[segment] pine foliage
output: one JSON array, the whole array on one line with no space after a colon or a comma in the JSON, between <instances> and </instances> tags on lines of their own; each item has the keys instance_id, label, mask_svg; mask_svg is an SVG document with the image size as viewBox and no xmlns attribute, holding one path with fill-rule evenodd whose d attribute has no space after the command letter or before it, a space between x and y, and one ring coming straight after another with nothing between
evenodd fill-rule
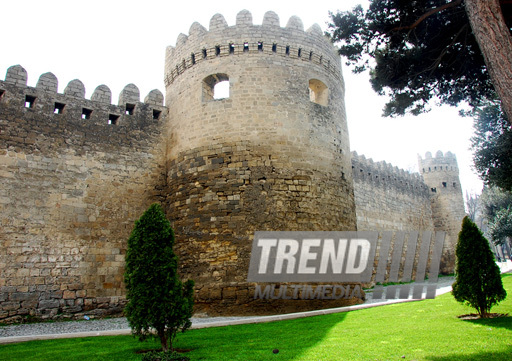
<instances>
[{"instance_id":1,"label":"pine foliage","mask_svg":"<svg viewBox=\"0 0 512 361\"><path fill-rule=\"evenodd\" d=\"M456 281L452 286L452 293L457 301L467 304L476 309L482 319L487 317L492 306L496 305L506 297L506 292L503 287L499 268L496 263L488 242L476 225L471 221L469 217L464 217L462 224L462 228L459 234L456 250L457 261L456 264Z\"/></svg>"},{"instance_id":2,"label":"pine foliage","mask_svg":"<svg viewBox=\"0 0 512 361\"><path fill-rule=\"evenodd\" d=\"M500 102L488 102L485 106L476 110L474 126L475 134L471 139L474 156L474 166L480 177L486 184L499 187L512 192L512 126L507 120L501 108Z\"/></svg>"},{"instance_id":3,"label":"pine foliage","mask_svg":"<svg viewBox=\"0 0 512 361\"><path fill-rule=\"evenodd\" d=\"M172 343L178 331L184 331L192 325L190 319L193 309L193 281L189 280L183 284L180 280L177 272L178 264L178 259L173 250L174 242L174 234L169 221L166 218L160 205L154 203L136 222L129 238L126 259L125 282L128 302L124 310L134 335L138 336L141 341L153 336L152 330L156 330L164 351L172 350Z\"/></svg>"},{"instance_id":4,"label":"pine foliage","mask_svg":"<svg viewBox=\"0 0 512 361\"><path fill-rule=\"evenodd\" d=\"M370 70L372 88L380 94L388 96L389 100L384 109L384 116L399 116L409 112L415 115L429 110L428 102L433 98L443 104L456 105L463 101L473 106L478 106L482 100L492 99L495 95L485 62L477 42L473 34L463 1L457 0L401 1L397 0L370 0L367 11L360 5L352 10L330 14L329 33L333 41L339 45L339 52L347 61L347 65L353 65L355 72Z\"/></svg>"}]
</instances>

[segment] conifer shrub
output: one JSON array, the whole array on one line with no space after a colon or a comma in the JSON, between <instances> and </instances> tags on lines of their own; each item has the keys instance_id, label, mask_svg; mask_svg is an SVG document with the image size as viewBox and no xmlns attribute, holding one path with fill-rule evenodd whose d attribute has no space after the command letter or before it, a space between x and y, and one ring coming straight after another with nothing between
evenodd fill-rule
<instances>
[{"instance_id":1,"label":"conifer shrub","mask_svg":"<svg viewBox=\"0 0 512 361\"><path fill-rule=\"evenodd\" d=\"M459 234L456 250L456 280L452 287L452 294L458 302L464 303L476 309L481 318L488 318L491 307L504 300L506 296L506 292L503 287L499 268L495 260L488 241L483 235L476 225L467 215L463 220L462 224L462 228Z\"/></svg>"},{"instance_id":2,"label":"conifer shrub","mask_svg":"<svg viewBox=\"0 0 512 361\"><path fill-rule=\"evenodd\" d=\"M191 326L190 318L193 311L193 291L194 282L190 280L182 283L178 275L178 258L173 250L175 237L171 226L159 204L154 204L149 207L135 224L128 241L124 279L126 285L128 302L125 308L125 313L130 325L133 335L138 337L142 341L150 337L158 337L160 341L164 352L173 350L172 344L179 330L183 332Z\"/></svg>"}]
</instances>

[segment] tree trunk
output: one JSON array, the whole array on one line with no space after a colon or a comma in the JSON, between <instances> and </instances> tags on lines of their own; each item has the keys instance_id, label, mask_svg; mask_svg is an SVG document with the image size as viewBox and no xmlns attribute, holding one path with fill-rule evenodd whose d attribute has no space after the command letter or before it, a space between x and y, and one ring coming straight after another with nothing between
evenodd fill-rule
<instances>
[{"instance_id":1,"label":"tree trunk","mask_svg":"<svg viewBox=\"0 0 512 361\"><path fill-rule=\"evenodd\" d=\"M167 339L166 335L165 330L158 330L158 334L161 344L163 352L168 352L169 350Z\"/></svg>"},{"instance_id":2,"label":"tree trunk","mask_svg":"<svg viewBox=\"0 0 512 361\"><path fill-rule=\"evenodd\" d=\"M482 53L493 84L497 94L501 100L503 109L510 123L512 124L512 37L504 19L499 0L465 0L465 5L472 29Z\"/></svg>"}]
</instances>

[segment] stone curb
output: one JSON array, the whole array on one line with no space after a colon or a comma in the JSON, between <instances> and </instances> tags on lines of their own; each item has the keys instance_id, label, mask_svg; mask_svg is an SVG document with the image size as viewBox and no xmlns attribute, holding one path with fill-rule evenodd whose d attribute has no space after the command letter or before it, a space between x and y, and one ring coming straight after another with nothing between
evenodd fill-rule
<instances>
[{"instance_id":1,"label":"stone curb","mask_svg":"<svg viewBox=\"0 0 512 361\"><path fill-rule=\"evenodd\" d=\"M123 329L121 330L95 331L81 332L70 333L54 334L38 335L22 336L18 336L6 337L0 338L0 344L6 344L24 342L42 340L60 339L89 337L102 336L131 335L131 329Z\"/></svg>"}]
</instances>

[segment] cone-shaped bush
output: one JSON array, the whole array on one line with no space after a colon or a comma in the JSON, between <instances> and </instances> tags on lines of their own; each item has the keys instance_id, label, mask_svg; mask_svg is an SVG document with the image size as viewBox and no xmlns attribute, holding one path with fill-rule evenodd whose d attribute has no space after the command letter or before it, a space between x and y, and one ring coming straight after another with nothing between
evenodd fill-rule
<instances>
[{"instance_id":1,"label":"cone-shaped bush","mask_svg":"<svg viewBox=\"0 0 512 361\"><path fill-rule=\"evenodd\" d=\"M184 331L191 326L190 318L193 310L193 281L188 281L184 284L180 281L177 271L178 260L173 250L174 240L174 234L169 221L166 218L160 205L154 203L136 222L128 241L128 247L126 257L125 280L128 302L125 309L125 313L131 327L133 334L143 340L153 335L152 329L156 330L164 351L172 350L172 343L179 329Z\"/></svg>"},{"instance_id":2,"label":"cone-shaped bush","mask_svg":"<svg viewBox=\"0 0 512 361\"><path fill-rule=\"evenodd\" d=\"M463 219L462 228L459 234L456 250L456 281L452 286L452 293L457 301L467 304L476 309L482 318L487 318L490 308L506 298L506 292L503 287L499 268L496 263L488 242L476 225L467 216Z\"/></svg>"}]
</instances>

